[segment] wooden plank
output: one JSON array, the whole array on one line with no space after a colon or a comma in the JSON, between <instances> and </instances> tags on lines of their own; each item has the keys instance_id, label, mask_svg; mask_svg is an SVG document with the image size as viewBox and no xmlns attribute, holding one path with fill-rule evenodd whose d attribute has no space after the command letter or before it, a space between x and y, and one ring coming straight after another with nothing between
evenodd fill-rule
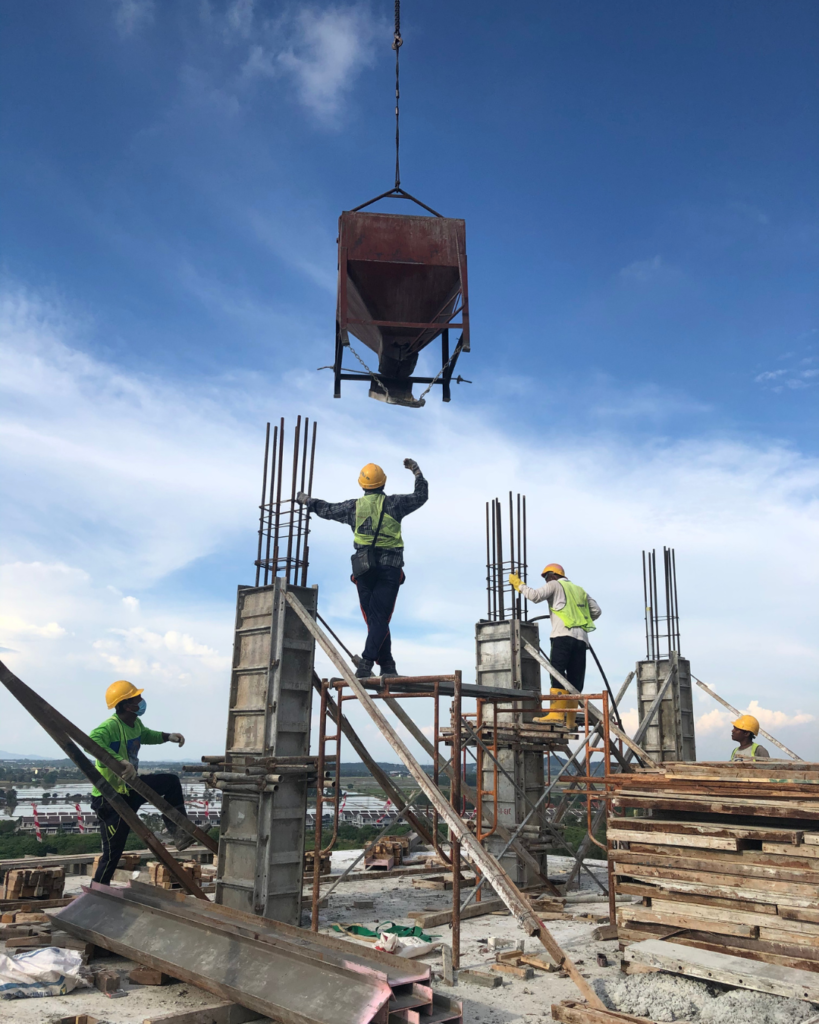
<instances>
[{"instance_id":1,"label":"wooden plank","mask_svg":"<svg viewBox=\"0 0 819 1024\"><path fill-rule=\"evenodd\" d=\"M461 920L475 918L499 912L506 912L507 908L502 900L484 900L471 904L461 910ZM410 912L409 916L424 930L450 924L452 919L452 910L428 912ZM554 904L554 911L541 910L541 905L551 905L549 900L532 902L543 920L565 920L570 918L559 904Z\"/></svg>"},{"instance_id":2,"label":"wooden plank","mask_svg":"<svg viewBox=\"0 0 819 1024\"><path fill-rule=\"evenodd\" d=\"M524 980L530 980L534 975L534 971L530 966L520 967L504 962L497 962L491 965L491 970L495 972L509 975Z\"/></svg>"},{"instance_id":3,"label":"wooden plank","mask_svg":"<svg viewBox=\"0 0 819 1024\"><path fill-rule=\"evenodd\" d=\"M720 953L727 953L746 959L791 967L811 973L819 973L819 962L799 956L800 946L786 947L782 944L765 943L761 948L758 940L733 940L729 937L692 932L675 933L668 929L661 929L657 926L644 924L639 928L623 930L621 934L621 940L626 943L631 942L637 943L650 939L660 939L672 936L675 943ZM746 949L731 945L731 942L747 941L756 947ZM780 952L784 948L794 949L794 955L789 956ZM653 933L647 930L652 928L658 929Z\"/></svg>"},{"instance_id":4,"label":"wooden plank","mask_svg":"<svg viewBox=\"0 0 819 1024\"><path fill-rule=\"evenodd\" d=\"M716 896L706 895L696 892L685 892L668 890L659 886L642 885L635 883L620 883L614 888L620 893L654 899L663 898L686 904L719 907L734 911L748 911L757 914L776 915L778 906L774 903L766 903L745 899L733 899Z\"/></svg>"},{"instance_id":5,"label":"wooden plank","mask_svg":"<svg viewBox=\"0 0 819 1024\"><path fill-rule=\"evenodd\" d=\"M705 835L743 839L766 840L799 844L806 833L798 829L781 828L751 825L738 826L720 823L669 821L657 818L613 817L608 818L608 827L633 831L659 832L677 832L690 835Z\"/></svg>"},{"instance_id":6,"label":"wooden plank","mask_svg":"<svg viewBox=\"0 0 819 1024\"><path fill-rule=\"evenodd\" d=\"M779 917L788 920L816 923L819 923L819 909L809 908L801 908L790 906L784 906L780 905L778 908Z\"/></svg>"},{"instance_id":7,"label":"wooden plank","mask_svg":"<svg viewBox=\"0 0 819 1024\"><path fill-rule=\"evenodd\" d=\"M626 907L618 908L617 917L618 925L626 925L628 921L646 922L667 925L672 928L701 930L706 922L701 918L664 909L647 908L635 906ZM720 920L707 920L708 930L714 933L751 938L758 938L760 934L759 927L743 922L732 922Z\"/></svg>"},{"instance_id":8,"label":"wooden plank","mask_svg":"<svg viewBox=\"0 0 819 1024\"><path fill-rule=\"evenodd\" d=\"M762 853L773 854L780 856L812 858L819 859L819 846L810 845L803 842L800 846L795 847L787 843L763 841L762 846Z\"/></svg>"},{"instance_id":9,"label":"wooden plank","mask_svg":"<svg viewBox=\"0 0 819 1024\"><path fill-rule=\"evenodd\" d=\"M724 797L700 797L688 794L675 795L667 792L656 794L644 792L631 793L620 789L612 799L612 805L617 808L639 807L674 811L678 810L695 811L699 813L712 813L764 816L764 811L769 811L768 817L819 820L819 804L777 800L741 800Z\"/></svg>"},{"instance_id":10,"label":"wooden plank","mask_svg":"<svg viewBox=\"0 0 819 1024\"><path fill-rule=\"evenodd\" d=\"M775 888L770 891L767 887L776 884L765 881L755 881L755 889L734 884L737 876L725 875L715 875L707 876L697 872L666 871L656 868L635 867L627 872L628 878L638 883L659 885L667 891L687 893L696 893L708 896L721 897L741 901L767 902L776 905L780 904L786 895L787 905L805 908L816 907L815 887L810 886L801 887L811 891L806 894L782 893ZM618 891L625 891L622 885L618 884Z\"/></svg>"},{"instance_id":11,"label":"wooden plank","mask_svg":"<svg viewBox=\"0 0 819 1024\"><path fill-rule=\"evenodd\" d=\"M789 843L796 845L801 843L805 834L800 828L779 828L762 825L736 825L705 821L666 821L661 818L631 818L609 817L608 828L626 828L630 831L661 831L661 833L680 833L686 836L720 836L735 839L769 840L774 843Z\"/></svg>"},{"instance_id":12,"label":"wooden plank","mask_svg":"<svg viewBox=\"0 0 819 1024\"><path fill-rule=\"evenodd\" d=\"M762 915L749 911L685 903L674 899L652 899L651 909L659 912L681 914L699 920L698 928L703 928L705 924L716 921L742 923L752 926L782 928L796 932L801 930L809 934L814 928L819 936L819 926L814 924L784 920L774 913Z\"/></svg>"},{"instance_id":13,"label":"wooden plank","mask_svg":"<svg viewBox=\"0 0 819 1024\"><path fill-rule=\"evenodd\" d=\"M816 884L800 883L790 880L779 880L775 873L762 877L760 872L767 870L751 865L735 872L711 870L714 866L693 866L684 868L678 867L676 862L662 865L660 859L624 852L623 860L617 851L615 870L617 874L633 877L686 881L702 884L742 888L756 892L767 892L806 898L816 897ZM746 883L739 887L740 878ZM789 871L789 875L798 874Z\"/></svg>"},{"instance_id":14,"label":"wooden plank","mask_svg":"<svg viewBox=\"0 0 819 1024\"><path fill-rule=\"evenodd\" d=\"M819 832L813 833L809 833L805 832L803 839L803 842L807 845L815 846L819 846Z\"/></svg>"},{"instance_id":15,"label":"wooden plank","mask_svg":"<svg viewBox=\"0 0 819 1024\"><path fill-rule=\"evenodd\" d=\"M560 1004L552 1004L551 1008L552 1018L565 1024L653 1024L650 1020L606 1009L602 1011L592 1008L585 1004L578 1004L572 1001L565 1001Z\"/></svg>"},{"instance_id":16,"label":"wooden plank","mask_svg":"<svg viewBox=\"0 0 819 1024\"><path fill-rule=\"evenodd\" d=\"M726 851L738 851L742 840L732 838L675 833L653 832L649 834L651 844L666 846L701 848ZM640 833L633 830L615 829L607 827L607 841L619 841L634 842ZM816 854L819 856L819 847Z\"/></svg>"},{"instance_id":17,"label":"wooden plank","mask_svg":"<svg viewBox=\"0 0 819 1024\"><path fill-rule=\"evenodd\" d=\"M819 947L819 932L809 933L774 927L766 926L759 929L759 938L764 941L793 943L793 944Z\"/></svg>"},{"instance_id":18,"label":"wooden plank","mask_svg":"<svg viewBox=\"0 0 819 1024\"><path fill-rule=\"evenodd\" d=\"M810 881L819 886L819 859L806 857L798 859L798 851L806 847L793 847L795 855L787 859L759 850L742 850L730 852L698 848L695 852L682 849L676 851L649 843L639 843L631 842L629 851L623 851L626 856L630 853L648 855L664 863L669 863L673 860L675 866L688 866L706 870L717 870L745 875L750 873L759 877L776 877L782 880ZM609 859L620 859L618 851L609 854ZM704 868L704 864L712 864L717 866Z\"/></svg>"},{"instance_id":19,"label":"wooden plank","mask_svg":"<svg viewBox=\"0 0 819 1024\"><path fill-rule=\"evenodd\" d=\"M765 963L761 963L730 955L701 950L676 943L649 940L629 946L623 954L627 961L642 963L686 976L771 994L817 1002L819 998L819 977L812 973Z\"/></svg>"}]
</instances>

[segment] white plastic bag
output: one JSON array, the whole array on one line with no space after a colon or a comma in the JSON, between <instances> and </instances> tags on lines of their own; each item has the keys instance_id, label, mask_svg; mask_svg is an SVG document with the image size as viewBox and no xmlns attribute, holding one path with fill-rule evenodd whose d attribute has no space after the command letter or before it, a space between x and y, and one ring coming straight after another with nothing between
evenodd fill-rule
<instances>
[{"instance_id":1,"label":"white plastic bag","mask_svg":"<svg viewBox=\"0 0 819 1024\"><path fill-rule=\"evenodd\" d=\"M398 953L403 946L395 933L382 932L379 939L374 946L374 950L392 953Z\"/></svg>"},{"instance_id":2,"label":"white plastic bag","mask_svg":"<svg viewBox=\"0 0 819 1024\"><path fill-rule=\"evenodd\" d=\"M11 957L0 953L0 999L7 999L61 995L71 992L80 982L80 970L83 958L79 952L56 947L42 947Z\"/></svg>"}]
</instances>

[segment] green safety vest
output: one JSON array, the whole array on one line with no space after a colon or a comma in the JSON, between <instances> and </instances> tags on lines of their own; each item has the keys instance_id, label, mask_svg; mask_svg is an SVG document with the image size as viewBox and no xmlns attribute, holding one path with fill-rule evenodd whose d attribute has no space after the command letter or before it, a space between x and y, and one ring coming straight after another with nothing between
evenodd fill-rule
<instances>
[{"instance_id":1,"label":"green safety vest","mask_svg":"<svg viewBox=\"0 0 819 1024\"><path fill-rule=\"evenodd\" d=\"M366 495L356 500L356 523L354 537L354 544L362 546L372 546L373 534L377 528L383 506L386 499L383 493ZM375 548L402 548L403 544L400 523L392 517L385 513L382 521ZM368 535L361 532L363 526L370 520L372 533Z\"/></svg>"},{"instance_id":2,"label":"green safety vest","mask_svg":"<svg viewBox=\"0 0 819 1024\"><path fill-rule=\"evenodd\" d=\"M583 588L570 582L566 579L560 579L559 582L565 594L566 604L562 609L551 609L559 617L568 630L579 627L588 632L596 629L591 616L587 595Z\"/></svg>"},{"instance_id":3,"label":"green safety vest","mask_svg":"<svg viewBox=\"0 0 819 1024\"><path fill-rule=\"evenodd\" d=\"M751 744L751 758L754 759L756 758L756 752L760 744L755 742ZM731 755L731 760L736 759L736 755L740 748L736 747Z\"/></svg>"}]
</instances>

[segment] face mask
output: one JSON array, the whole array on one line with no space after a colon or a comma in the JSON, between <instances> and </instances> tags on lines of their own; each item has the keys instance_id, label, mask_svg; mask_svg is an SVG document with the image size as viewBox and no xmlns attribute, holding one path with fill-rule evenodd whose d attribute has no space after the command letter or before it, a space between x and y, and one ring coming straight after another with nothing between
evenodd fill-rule
<instances>
[{"instance_id":1,"label":"face mask","mask_svg":"<svg viewBox=\"0 0 819 1024\"><path fill-rule=\"evenodd\" d=\"M147 709L147 704L145 699L141 697L136 713L137 717L142 717Z\"/></svg>"}]
</instances>

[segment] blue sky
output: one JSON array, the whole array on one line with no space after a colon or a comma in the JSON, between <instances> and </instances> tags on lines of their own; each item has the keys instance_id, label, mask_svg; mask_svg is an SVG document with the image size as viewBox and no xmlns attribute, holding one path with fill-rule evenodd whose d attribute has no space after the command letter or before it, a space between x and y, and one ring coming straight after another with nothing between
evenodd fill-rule
<instances>
[{"instance_id":1,"label":"blue sky","mask_svg":"<svg viewBox=\"0 0 819 1024\"><path fill-rule=\"evenodd\" d=\"M473 667L472 625L482 612L482 502L512 489L530 496L530 547L537 561L559 558L605 608L597 642L612 676L623 678L642 648L640 549L672 543L678 551L684 648L697 673L743 707L757 699L781 734L815 754L816 631L819 348L817 150L819 12L813 2L445 4L406 0L402 10L402 177L404 186L439 211L466 219L473 343L451 405L430 402L422 412L383 407L352 384L335 403L325 365L332 358L337 216L393 184L391 3L44 2L3 5L1 47L3 429L2 646L11 667L57 699L68 684L82 722L99 718L99 693L114 672L163 686L157 714L191 720L193 755L220 749L235 585L250 580L263 422L303 413L319 419L319 488L330 498L346 497L362 462L382 462L396 487L405 485L402 457L415 456L432 481L431 504L408 524L408 580L395 623L406 666L421 671ZM354 647L361 633L345 572L348 540L339 526L318 524L312 571L325 610ZM0 748L47 751L47 742L4 700ZM725 722L703 722L702 751L721 757ZM773 699L771 680L786 684L787 707Z\"/></svg>"}]
</instances>

